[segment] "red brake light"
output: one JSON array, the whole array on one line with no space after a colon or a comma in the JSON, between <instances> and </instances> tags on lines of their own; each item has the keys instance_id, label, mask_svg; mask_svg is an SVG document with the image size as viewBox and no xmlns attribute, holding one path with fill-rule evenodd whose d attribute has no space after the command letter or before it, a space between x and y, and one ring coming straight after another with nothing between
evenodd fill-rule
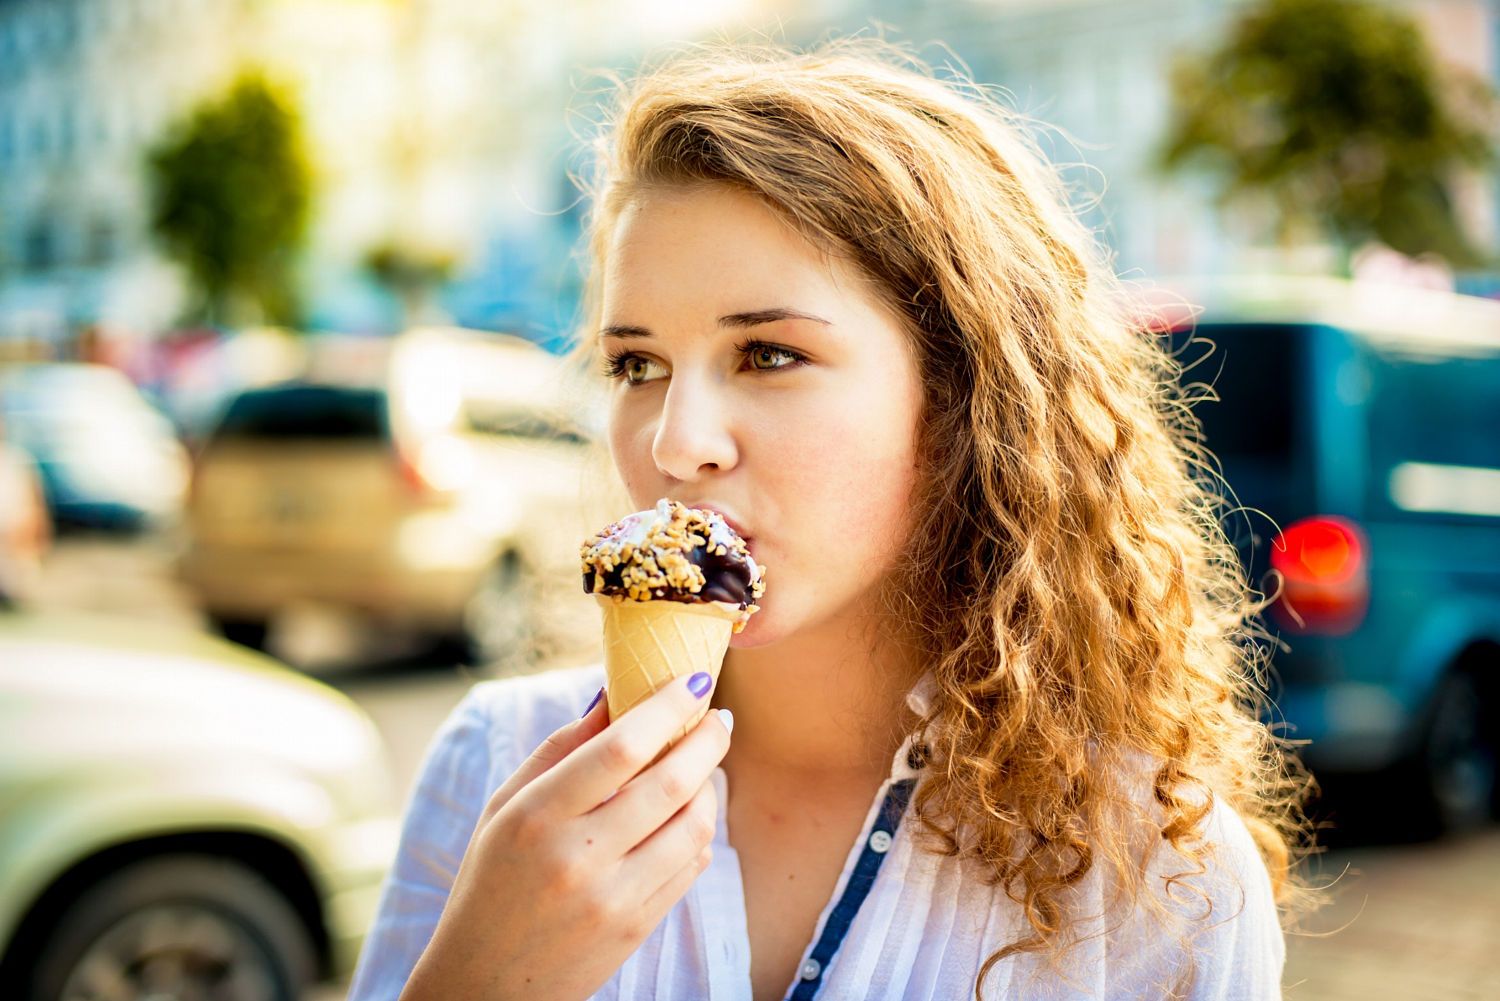
<instances>
[{"instance_id":1,"label":"red brake light","mask_svg":"<svg viewBox=\"0 0 1500 1001\"><path fill-rule=\"evenodd\" d=\"M424 496L433 493L432 485L425 479L414 458L404 451L398 451L396 457L398 478L411 492L419 496Z\"/></svg>"},{"instance_id":2,"label":"red brake light","mask_svg":"<svg viewBox=\"0 0 1500 1001\"><path fill-rule=\"evenodd\" d=\"M1363 620L1368 607L1368 545L1362 530L1353 521L1335 516L1316 516L1292 524L1274 540L1270 555L1271 566L1283 576L1283 593L1271 609L1280 621L1295 632L1340 635L1353 631Z\"/></svg>"},{"instance_id":3,"label":"red brake light","mask_svg":"<svg viewBox=\"0 0 1500 1001\"><path fill-rule=\"evenodd\" d=\"M475 476L474 457L470 447L463 441L454 435L439 435L397 449L398 476L409 488L421 496L444 497L452 495L463 489Z\"/></svg>"}]
</instances>

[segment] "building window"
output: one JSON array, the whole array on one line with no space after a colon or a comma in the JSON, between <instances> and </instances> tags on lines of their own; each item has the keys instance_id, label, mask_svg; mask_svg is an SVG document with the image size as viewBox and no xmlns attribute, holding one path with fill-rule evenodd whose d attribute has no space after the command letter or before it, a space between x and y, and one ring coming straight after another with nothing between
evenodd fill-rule
<instances>
[{"instance_id":1,"label":"building window","mask_svg":"<svg viewBox=\"0 0 1500 1001\"><path fill-rule=\"evenodd\" d=\"M77 130L76 125L77 118L75 110L72 106L64 106L59 115L58 130L58 153L65 158L70 157L74 151Z\"/></svg>"},{"instance_id":2,"label":"building window","mask_svg":"<svg viewBox=\"0 0 1500 1001\"><path fill-rule=\"evenodd\" d=\"M52 10L38 5L33 23L32 40L34 50L37 55L45 57L52 50L55 39L56 20Z\"/></svg>"},{"instance_id":3,"label":"building window","mask_svg":"<svg viewBox=\"0 0 1500 1001\"><path fill-rule=\"evenodd\" d=\"M77 37L76 12L72 7L65 5L58 8L56 15L55 40L60 48L71 48Z\"/></svg>"},{"instance_id":4,"label":"building window","mask_svg":"<svg viewBox=\"0 0 1500 1001\"><path fill-rule=\"evenodd\" d=\"M53 225L46 221L39 221L32 224L25 234L23 250L23 264L26 269L33 271L44 271L55 266L57 257L56 236Z\"/></svg>"},{"instance_id":5,"label":"building window","mask_svg":"<svg viewBox=\"0 0 1500 1001\"><path fill-rule=\"evenodd\" d=\"M12 25L12 47L18 64L22 63L32 50L35 33L25 20L18 20Z\"/></svg>"},{"instance_id":6,"label":"building window","mask_svg":"<svg viewBox=\"0 0 1500 1001\"><path fill-rule=\"evenodd\" d=\"M49 139L45 122L40 116L30 121L29 134L29 152L35 158L41 158L47 154L49 143Z\"/></svg>"}]
</instances>

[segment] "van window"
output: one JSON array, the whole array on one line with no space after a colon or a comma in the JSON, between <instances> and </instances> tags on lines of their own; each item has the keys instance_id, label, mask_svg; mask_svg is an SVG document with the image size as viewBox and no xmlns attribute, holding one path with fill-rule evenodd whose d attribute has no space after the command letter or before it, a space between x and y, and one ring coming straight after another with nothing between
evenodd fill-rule
<instances>
[{"instance_id":1,"label":"van window","mask_svg":"<svg viewBox=\"0 0 1500 1001\"><path fill-rule=\"evenodd\" d=\"M1311 511L1315 490L1308 380L1309 348L1316 329L1301 325L1202 323L1193 332L1173 332L1170 345L1180 365L1189 368L1179 377L1193 398L1213 395L1193 405L1192 412L1202 426L1203 440L1228 486L1220 513L1225 536L1238 548L1247 577L1253 586L1264 588L1272 540L1280 530Z\"/></svg>"},{"instance_id":2,"label":"van window","mask_svg":"<svg viewBox=\"0 0 1500 1001\"><path fill-rule=\"evenodd\" d=\"M1367 423L1371 448L1367 501L1371 514L1413 520L1460 523L1500 515L1500 492L1495 485L1500 469L1500 357L1411 358L1377 352L1371 355L1371 401Z\"/></svg>"},{"instance_id":3,"label":"van window","mask_svg":"<svg viewBox=\"0 0 1500 1001\"><path fill-rule=\"evenodd\" d=\"M1293 454L1301 352L1299 340L1308 333L1304 328L1270 325L1200 324L1195 331L1173 331L1170 348L1180 365L1187 369L1180 377L1184 385L1204 384L1212 387L1212 395L1199 385L1192 392L1193 398L1214 395L1219 399L1201 399L1191 410L1202 424L1206 447L1222 460L1241 459L1288 461Z\"/></svg>"},{"instance_id":4,"label":"van window","mask_svg":"<svg viewBox=\"0 0 1500 1001\"><path fill-rule=\"evenodd\" d=\"M472 399L464 403L462 424L465 430L474 434L577 444L585 442L585 437L564 415L533 407L502 401Z\"/></svg>"},{"instance_id":5,"label":"van window","mask_svg":"<svg viewBox=\"0 0 1500 1001\"><path fill-rule=\"evenodd\" d=\"M388 437L385 393L380 389L297 385L273 387L245 392L235 399L226 411L213 436L213 441L352 440L376 440Z\"/></svg>"}]
</instances>

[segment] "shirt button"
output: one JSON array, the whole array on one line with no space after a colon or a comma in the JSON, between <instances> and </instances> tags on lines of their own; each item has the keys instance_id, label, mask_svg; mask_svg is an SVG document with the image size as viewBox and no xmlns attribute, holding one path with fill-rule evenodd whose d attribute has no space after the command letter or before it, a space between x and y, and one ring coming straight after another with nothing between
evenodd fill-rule
<instances>
[{"instance_id":1,"label":"shirt button","mask_svg":"<svg viewBox=\"0 0 1500 1001\"><path fill-rule=\"evenodd\" d=\"M871 836L869 840L869 844L872 850L878 853L886 853L892 844L892 838L890 834L883 830L877 830Z\"/></svg>"},{"instance_id":2,"label":"shirt button","mask_svg":"<svg viewBox=\"0 0 1500 1001\"><path fill-rule=\"evenodd\" d=\"M822 969L820 962L815 959L808 959L802 966L800 970L800 975L803 980L811 981L817 979L821 973Z\"/></svg>"},{"instance_id":3,"label":"shirt button","mask_svg":"<svg viewBox=\"0 0 1500 1001\"><path fill-rule=\"evenodd\" d=\"M931 752L929 746L925 744L911 746L908 751L907 762L908 767L913 770L920 770L924 768Z\"/></svg>"}]
</instances>

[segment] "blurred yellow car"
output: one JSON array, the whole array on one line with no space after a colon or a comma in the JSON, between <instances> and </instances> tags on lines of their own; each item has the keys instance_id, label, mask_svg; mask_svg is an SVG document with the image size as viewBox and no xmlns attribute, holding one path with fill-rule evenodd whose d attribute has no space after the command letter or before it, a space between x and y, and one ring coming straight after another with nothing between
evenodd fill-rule
<instances>
[{"instance_id":1,"label":"blurred yellow car","mask_svg":"<svg viewBox=\"0 0 1500 1001\"><path fill-rule=\"evenodd\" d=\"M398 832L392 783L381 741L370 720L346 698L319 683L221 639L138 623L0 612L0 996L21 1001L78 1001L104 997L201 998L294 1001L311 982L350 973L376 904L380 881L394 854Z\"/></svg>"},{"instance_id":2,"label":"blurred yellow car","mask_svg":"<svg viewBox=\"0 0 1500 1001\"><path fill-rule=\"evenodd\" d=\"M560 595L578 591L575 551L586 524L580 510L588 441L598 432L560 360L530 342L501 335L434 329L406 334L392 348L386 371L379 380L341 382L335 373L250 389L233 398L198 453L186 516L187 540L179 575L222 635L252 647L263 647L273 618L296 605L333 607L448 644L469 661L492 664L532 656L548 643L549 629L568 629L552 612Z\"/></svg>"}]
</instances>

